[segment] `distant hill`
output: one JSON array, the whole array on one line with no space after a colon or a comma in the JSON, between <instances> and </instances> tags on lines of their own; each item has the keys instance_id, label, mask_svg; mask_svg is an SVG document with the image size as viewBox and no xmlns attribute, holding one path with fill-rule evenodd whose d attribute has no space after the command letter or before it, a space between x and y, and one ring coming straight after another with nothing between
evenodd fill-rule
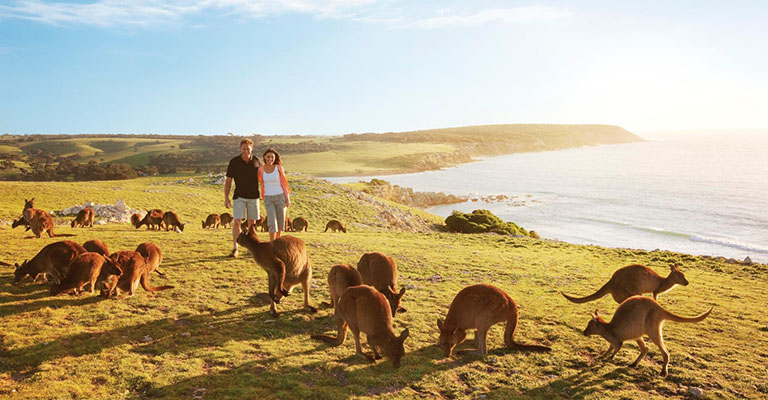
<instances>
[{"instance_id":1,"label":"distant hill","mask_svg":"<svg viewBox=\"0 0 768 400\"><path fill-rule=\"evenodd\" d=\"M270 147L280 151L292 171L322 176L357 175L410 172L437 169L471 161L473 157L536 151L554 150L586 146L635 142L644 140L619 126L596 125L507 124L448 128L403 132L348 134L340 136L315 136L307 135L273 136L251 135L257 155ZM229 159L238 154L239 141L247 136L223 135L208 136L194 135L6 135L0 136L0 180L89 180L122 179L145 175L223 171Z\"/></svg>"}]
</instances>

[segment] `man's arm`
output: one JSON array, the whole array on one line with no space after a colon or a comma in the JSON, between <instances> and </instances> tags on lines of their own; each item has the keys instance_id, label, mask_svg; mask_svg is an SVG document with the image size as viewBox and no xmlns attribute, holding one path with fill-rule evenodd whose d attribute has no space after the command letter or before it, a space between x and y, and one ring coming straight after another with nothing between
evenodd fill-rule
<instances>
[{"instance_id":1,"label":"man's arm","mask_svg":"<svg viewBox=\"0 0 768 400\"><path fill-rule=\"evenodd\" d=\"M231 202L229 196L231 188L232 178L227 176L224 186L225 200L224 205L225 203L225 208L230 208L231 206Z\"/></svg>"}]
</instances>

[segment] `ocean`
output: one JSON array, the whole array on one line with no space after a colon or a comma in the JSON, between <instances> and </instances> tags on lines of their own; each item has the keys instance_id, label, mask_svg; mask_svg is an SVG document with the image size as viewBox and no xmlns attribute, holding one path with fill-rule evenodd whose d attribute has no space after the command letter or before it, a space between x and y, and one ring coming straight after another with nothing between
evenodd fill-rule
<instances>
[{"instance_id":1,"label":"ocean","mask_svg":"<svg viewBox=\"0 0 768 400\"><path fill-rule=\"evenodd\" d=\"M535 230L541 237L579 244L593 244L607 247L669 250L698 255L722 256L742 260L748 256L754 261L768 264L768 137L750 136L702 136L534 153L524 153L493 157L443 170L409 174L363 177L325 178L334 182L349 182L377 178L418 191L433 191L474 197L477 201L431 207L427 211L446 217L454 210L466 212L483 207L507 221L513 221L529 230ZM500 200L484 201L490 195L509 196Z\"/></svg>"}]
</instances>

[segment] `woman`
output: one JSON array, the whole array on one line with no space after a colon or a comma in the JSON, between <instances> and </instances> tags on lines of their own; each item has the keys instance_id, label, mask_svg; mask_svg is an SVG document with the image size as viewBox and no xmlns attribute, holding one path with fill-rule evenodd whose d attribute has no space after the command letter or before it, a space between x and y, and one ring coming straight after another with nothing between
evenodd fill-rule
<instances>
[{"instance_id":1,"label":"woman","mask_svg":"<svg viewBox=\"0 0 768 400\"><path fill-rule=\"evenodd\" d=\"M258 177L261 194L266 210L270 241L280 237L285 228L285 208L290 206L290 189L281 162L279 153L275 150L269 147L263 154L264 165L258 168Z\"/></svg>"}]
</instances>

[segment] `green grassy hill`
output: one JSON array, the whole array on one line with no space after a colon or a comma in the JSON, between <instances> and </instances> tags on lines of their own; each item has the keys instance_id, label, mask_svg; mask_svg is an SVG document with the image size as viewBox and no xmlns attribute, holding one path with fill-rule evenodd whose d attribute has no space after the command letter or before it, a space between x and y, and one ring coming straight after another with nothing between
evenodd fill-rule
<instances>
[{"instance_id":1,"label":"green grassy hill","mask_svg":"<svg viewBox=\"0 0 768 400\"><path fill-rule=\"evenodd\" d=\"M160 398L218 399L263 398L521 398L630 399L688 398L688 387L700 388L704 398L760 398L767 397L768 325L763 308L768 301L766 265L727 264L723 261L668 252L614 249L494 235L462 235L418 230L440 221L437 217L352 192L340 186L300 176L290 176L294 194L290 216L307 216L311 232L294 234L305 240L314 270L310 301L315 305L328 300L327 271L336 263L355 264L364 252L381 251L394 257L400 273L399 284L408 288L402 304L408 311L394 318L395 331L410 328L403 365L397 371L385 360L372 365L354 356L354 340L349 336L345 344L335 349L309 339L310 334L333 332L335 324L330 309L312 315L301 310L301 289L280 303L281 318L272 319L262 295L267 288L266 275L249 257L227 258L232 234L227 230L201 230L199 223L209 212L224 212L222 187L205 183L206 178L146 178L119 182L57 183L0 183L0 219L10 220L21 212L23 198L36 197L39 208L55 210L84 202L113 203L120 197L131 207L173 209L189 224L183 233L149 231L115 223L82 230L58 225L55 231L79 242L99 237L112 251L133 249L145 240L157 243L163 251L162 276L152 276L153 285L170 284L176 288L153 294L140 290L132 298L106 300L94 295L49 297L46 284L12 285L12 267L0 269L0 397L11 399L52 398L135 399ZM640 262L665 275L670 262L681 263L690 285L660 296L661 305L681 315L695 315L715 306L709 318L698 324L667 323L664 332L671 359L669 378L659 377L661 356L657 348L649 342L649 357L634 369L627 367L637 355L637 345L628 342L612 362L597 359L608 345L603 339L581 335L596 307L609 317L617 305L608 297L582 305L569 303L558 293L589 294L601 286L617 267ZM501 324L489 331L489 356L460 355L446 360L437 346L436 318L444 316L453 297L462 287L480 282L494 284L509 293L520 306L519 341L552 345L552 353L538 354L504 350ZM29 234L4 224L0 261L19 262L58 239L28 239ZM349 227L348 233L321 233L326 220L337 217ZM410 218L415 228L407 231L397 218Z\"/></svg>"}]
</instances>

